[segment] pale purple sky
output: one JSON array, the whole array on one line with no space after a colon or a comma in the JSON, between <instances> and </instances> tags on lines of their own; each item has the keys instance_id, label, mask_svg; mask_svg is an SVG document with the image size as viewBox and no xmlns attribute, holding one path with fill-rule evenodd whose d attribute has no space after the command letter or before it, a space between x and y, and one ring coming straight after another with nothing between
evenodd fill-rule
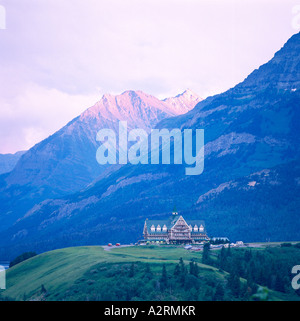
<instances>
[{"instance_id":1,"label":"pale purple sky","mask_svg":"<svg viewBox=\"0 0 300 321\"><path fill-rule=\"evenodd\" d=\"M0 153L10 153L30 148L36 143L53 133L101 98L104 93L119 94L126 90L140 90L161 98L175 95L189 88L203 97L223 92L244 79L248 74L271 58L293 34L300 30L300 0L124 0L0 0L0 4L6 9L6 30L0 30Z\"/></svg>"}]
</instances>

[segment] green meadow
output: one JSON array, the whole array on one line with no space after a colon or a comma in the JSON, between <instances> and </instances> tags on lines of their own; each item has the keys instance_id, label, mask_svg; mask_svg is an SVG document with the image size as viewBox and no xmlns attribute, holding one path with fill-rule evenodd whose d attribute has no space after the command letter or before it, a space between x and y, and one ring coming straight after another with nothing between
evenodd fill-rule
<instances>
[{"instance_id":1,"label":"green meadow","mask_svg":"<svg viewBox=\"0 0 300 321\"><path fill-rule=\"evenodd\" d=\"M210 251L209 260L203 264L202 252L193 252L177 246L138 246L114 248L105 251L101 245L60 249L38 255L16 265L8 269L6 274L7 278L6 283L7 289L0 292L0 299L25 301L40 300L50 301L57 300L61 301L66 300L76 301L97 300L113 301L148 300L250 300L259 298L259 284L251 285L245 277L234 278L226 266L222 269L218 265L221 251ZM268 300L296 300L300 298L293 290L280 292L264 286ZM245 249L231 249L231 253L228 259L237 257L246 251ZM300 250L295 248L282 249L278 247L278 254L284 255L282 251L289 251L288 256L293 251L300 255ZM260 248L250 250L254 253L264 251Z\"/></svg>"}]
</instances>

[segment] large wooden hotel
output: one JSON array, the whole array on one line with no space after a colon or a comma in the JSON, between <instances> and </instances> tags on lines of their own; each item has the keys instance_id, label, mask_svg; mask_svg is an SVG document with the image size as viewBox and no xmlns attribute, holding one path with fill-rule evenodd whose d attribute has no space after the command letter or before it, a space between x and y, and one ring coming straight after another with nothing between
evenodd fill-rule
<instances>
[{"instance_id":1,"label":"large wooden hotel","mask_svg":"<svg viewBox=\"0 0 300 321\"><path fill-rule=\"evenodd\" d=\"M206 233L205 225L204 221L198 220L185 220L175 209L169 219L165 220L150 220L146 219L144 226L143 234L145 241L150 242L161 242L170 244L187 243L185 244L195 243L199 243L204 241L208 241L209 239Z\"/></svg>"}]
</instances>

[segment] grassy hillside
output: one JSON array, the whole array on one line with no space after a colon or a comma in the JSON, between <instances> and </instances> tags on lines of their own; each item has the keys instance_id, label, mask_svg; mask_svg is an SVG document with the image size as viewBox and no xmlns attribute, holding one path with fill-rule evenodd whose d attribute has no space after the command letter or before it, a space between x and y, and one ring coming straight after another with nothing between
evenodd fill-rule
<instances>
[{"instance_id":1,"label":"grassy hillside","mask_svg":"<svg viewBox=\"0 0 300 321\"><path fill-rule=\"evenodd\" d=\"M247 289L245 280L241 278L241 293L239 297L227 289L229 274L224 271L210 265L202 264L202 253L188 251L183 248L154 246L114 248L108 251L99 246L60 249L42 254L27 260L7 270L7 290L0 292L0 296L16 300L203 300L222 299L226 300L249 299L250 295L246 298ZM280 292L270 291L270 299L277 300L297 299L296 295L288 295ZM216 260L219 251L211 251L212 262ZM194 264L198 266L196 273L191 273L191 268ZM179 264L180 257L184 260Z\"/></svg>"}]
</instances>

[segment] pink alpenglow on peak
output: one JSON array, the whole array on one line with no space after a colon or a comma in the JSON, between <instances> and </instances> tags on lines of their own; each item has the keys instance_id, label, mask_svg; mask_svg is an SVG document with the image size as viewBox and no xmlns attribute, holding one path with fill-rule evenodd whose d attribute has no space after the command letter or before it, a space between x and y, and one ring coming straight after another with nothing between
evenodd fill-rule
<instances>
[{"instance_id":1,"label":"pink alpenglow on peak","mask_svg":"<svg viewBox=\"0 0 300 321\"><path fill-rule=\"evenodd\" d=\"M130 127L130 123L141 126L143 128L152 125L167 117L171 117L183 114L193 109L198 102L202 100L200 97L189 90L187 90L181 94L174 97L161 100L153 96L140 91L126 91L119 95L104 94L101 100L84 112L81 116L81 120L87 120L92 118L97 119L104 119L109 121L122 120L127 120Z\"/></svg>"},{"instance_id":2,"label":"pink alpenglow on peak","mask_svg":"<svg viewBox=\"0 0 300 321\"><path fill-rule=\"evenodd\" d=\"M196 104L203 100L200 96L196 94L189 89L188 89L183 92L183 93L178 95L175 97L167 98L163 100L166 103L171 106L174 111L177 112L178 115L186 113L195 107Z\"/></svg>"},{"instance_id":3,"label":"pink alpenglow on peak","mask_svg":"<svg viewBox=\"0 0 300 321\"><path fill-rule=\"evenodd\" d=\"M96 160L95 153L99 145L96 140L97 132L103 128L107 128L118 131L120 121L127 121L128 132L135 128L139 128L144 130L150 135L151 129L155 128L158 123L167 118L182 114L191 109L196 105L197 101L192 102L189 94L185 108L182 108L183 97L185 94L172 98L172 105L160 100L152 95L146 94L141 91L127 91L119 95L105 94L100 101L75 118L57 132L33 147L22 156L22 161L19 161L13 170L9 174L6 179L6 184L11 185L16 184L21 185L32 184L40 186L54 181L58 193L72 193L84 187L99 176L103 172L105 167L99 165ZM178 106L174 103L178 101Z\"/></svg>"}]
</instances>

